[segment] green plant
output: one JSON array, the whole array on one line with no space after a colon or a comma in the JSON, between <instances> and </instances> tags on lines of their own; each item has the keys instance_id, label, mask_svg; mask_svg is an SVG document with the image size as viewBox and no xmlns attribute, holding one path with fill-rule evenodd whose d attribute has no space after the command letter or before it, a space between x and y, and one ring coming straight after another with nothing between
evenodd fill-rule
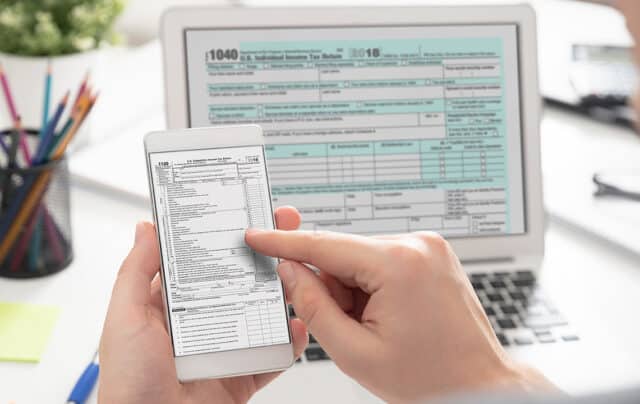
<instances>
[{"instance_id":1,"label":"green plant","mask_svg":"<svg viewBox=\"0 0 640 404\"><path fill-rule=\"evenodd\" d=\"M0 0L0 52L22 55L35 56L50 56L67 54L95 49L105 43L119 42L119 38L112 30L113 23L118 15L122 12L125 0Z\"/></svg>"}]
</instances>

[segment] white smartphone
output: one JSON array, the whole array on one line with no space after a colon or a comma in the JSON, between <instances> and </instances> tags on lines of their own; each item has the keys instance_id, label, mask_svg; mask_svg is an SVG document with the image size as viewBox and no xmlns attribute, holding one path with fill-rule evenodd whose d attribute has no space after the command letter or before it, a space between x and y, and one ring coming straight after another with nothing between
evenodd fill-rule
<instances>
[{"instance_id":1,"label":"white smartphone","mask_svg":"<svg viewBox=\"0 0 640 404\"><path fill-rule=\"evenodd\" d=\"M247 227L273 229L274 221L261 127L253 125L179 130L149 133L144 140L152 204L161 253L161 270L163 297L179 381L184 381L277 371L290 367L294 362L293 350L283 286L276 273L277 259L258 255L245 244L244 235Z\"/></svg>"}]
</instances>

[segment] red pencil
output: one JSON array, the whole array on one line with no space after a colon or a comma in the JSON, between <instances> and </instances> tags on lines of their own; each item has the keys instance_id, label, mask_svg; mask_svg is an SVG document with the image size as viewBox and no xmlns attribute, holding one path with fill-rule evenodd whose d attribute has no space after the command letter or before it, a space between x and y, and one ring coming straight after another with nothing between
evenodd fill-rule
<instances>
[{"instance_id":1,"label":"red pencil","mask_svg":"<svg viewBox=\"0 0 640 404\"><path fill-rule=\"evenodd\" d=\"M6 75L1 64L0 65L0 83L2 87L12 120L15 126L19 121L19 118L11 92ZM19 131L20 137L20 146L25 160L28 166L31 164L31 160L29 150L26 141L26 132L20 127L16 126L17 130Z\"/></svg>"},{"instance_id":2,"label":"red pencil","mask_svg":"<svg viewBox=\"0 0 640 404\"><path fill-rule=\"evenodd\" d=\"M86 71L84 78L79 88L73 103L74 108L77 104L80 98L84 92L87 86L88 81L90 76L90 71Z\"/></svg>"}]
</instances>

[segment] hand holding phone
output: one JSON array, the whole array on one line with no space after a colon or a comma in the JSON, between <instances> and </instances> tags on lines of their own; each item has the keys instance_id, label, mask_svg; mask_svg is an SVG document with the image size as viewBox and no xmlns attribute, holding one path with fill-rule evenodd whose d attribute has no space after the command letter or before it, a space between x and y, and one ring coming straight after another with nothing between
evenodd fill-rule
<instances>
[{"instance_id":1,"label":"hand holding phone","mask_svg":"<svg viewBox=\"0 0 640 404\"><path fill-rule=\"evenodd\" d=\"M178 383L169 333L166 326L158 273L160 259L156 231L151 223L140 223L136 228L135 244L120 269L113 291L100 343L100 367L99 402L110 403L134 402L144 404L192 402L239 403L248 401L251 396L278 376L278 372L186 383ZM279 207L275 213L277 228L284 230L294 230L300 225L300 217L296 210L290 207ZM306 328L298 318L290 321L295 357L299 356L307 344L308 339Z\"/></svg>"},{"instance_id":2,"label":"hand holding phone","mask_svg":"<svg viewBox=\"0 0 640 404\"><path fill-rule=\"evenodd\" d=\"M138 223L134 246L120 268L111 298L100 343L100 367L99 402L114 403L135 402L141 404L167 402L177 403L192 402L237 403L248 401L254 393L278 376L279 372L274 372L189 383L179 383L171 339L166 320L167 316L161 284L161 277L157 276L161 261L158 239L154 226L149 223ZM293 357L299 357L307 344L308 338L306 327L298 318L289 322L293 344ZM284 230L296 230L300 224L300 217L296 210L290 207L280 207L275 213L277 228Z\"/></svg>"}]
</instances>

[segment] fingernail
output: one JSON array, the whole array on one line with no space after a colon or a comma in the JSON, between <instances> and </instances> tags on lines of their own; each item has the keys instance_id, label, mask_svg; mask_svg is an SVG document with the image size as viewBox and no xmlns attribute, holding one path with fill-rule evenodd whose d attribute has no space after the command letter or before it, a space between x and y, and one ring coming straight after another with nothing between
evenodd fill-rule
<instances>
[{"instance_id":1,"label":"fingernail","mask_svg":"<svg viewBox=\"0 0 640 404\"><path fill-rule=\"evenodd\" d=\"M291 263L287 261L282 261L278 266L278 273L286 288L290 291L295 285L295 275L293 267Z\"/></svg>"},{"instance_id":2,"label":"fingernail","mask_svg":"<svg viewBox=\"0 0 640 404\"><path fill-rule=\"evenodd\" d=\"M141 240L142 236L144 233L144 229L145 225L144 222L139 222L136 224L135 237L134 244L136 244Z\"/></svg>"}]
</instances>

